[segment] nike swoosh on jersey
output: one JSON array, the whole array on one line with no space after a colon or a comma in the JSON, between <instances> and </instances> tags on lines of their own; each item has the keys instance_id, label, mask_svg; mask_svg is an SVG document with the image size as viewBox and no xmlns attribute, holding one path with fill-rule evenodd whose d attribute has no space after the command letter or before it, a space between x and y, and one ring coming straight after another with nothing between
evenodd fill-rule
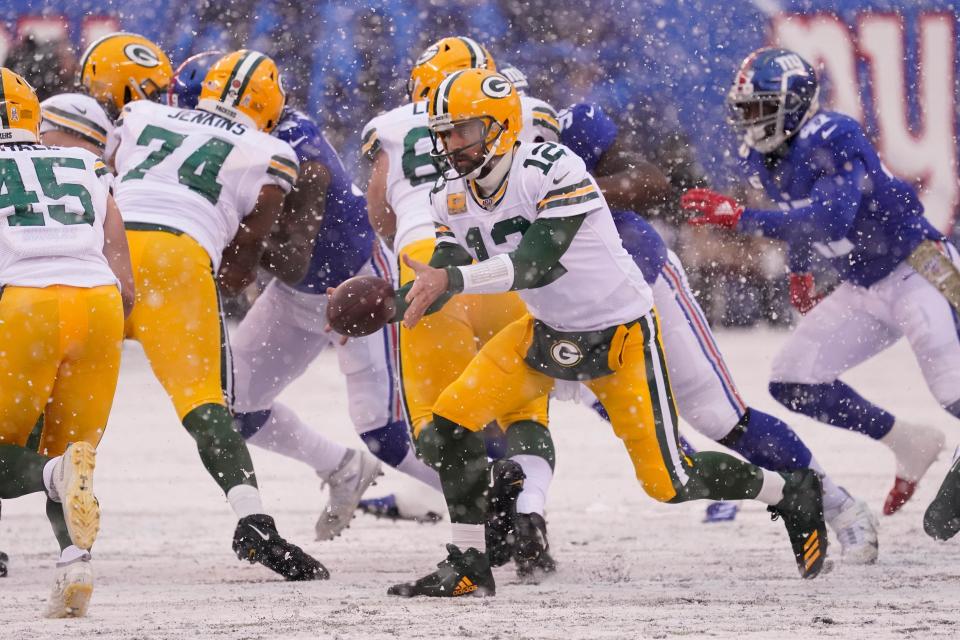
<instances>
[{"instance_id":1,"label":"nike swoosh on jersey","mask_svg":"<svg viewBox=\"0 0 960 640\"><path fill-rule=\"evenodd\" d=\"M76 111L83 115L87 115L87 110L86 108L82 108L74 104L70 105L73 106Z\"/></svg>"},{"instance_id":2,"label":"nike swoosh on jersey","mask_svg":"<svg viewBox=\"0 0 960 640\"><path fill-rule=\"evenodd\" d=\"M553 184L558 184L566 178L570 173L569 170L567 173L560 177L553 180Z\"/></svg>"},{"instance_id":3,"label":"nike swoosh on jersey","mask_svg":"<svg viewBox=\"0 0 960 640\"><path fill-rule=\"evenodd\" d=\"M294 148L305 140L309 137L305 135L293 141L289 142L290 146Z\"/></svg>"},{"instance_id":4,"label":"nike swoosh on jersey","mask_svg":"<svg viewBox=\"0 0 960 640\"><path fill-rule=\"evenodd\" d=\"M827 139L833 132L837 127L839 125L834 125L828 129L824 130L821 134L823 139Z\"/></svg>"}]
</instances>

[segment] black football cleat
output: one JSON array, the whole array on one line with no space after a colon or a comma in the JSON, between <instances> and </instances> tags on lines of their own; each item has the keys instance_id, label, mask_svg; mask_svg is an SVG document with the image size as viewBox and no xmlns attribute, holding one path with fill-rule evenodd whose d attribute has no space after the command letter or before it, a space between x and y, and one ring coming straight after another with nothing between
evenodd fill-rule
<instances>
[{"instance_id":1,"label":"black football cleat","mask_svg":"<svg viewBox=\"0 0 960 640\"><path fill-rule=\"evenodd\" d=\"M495 596L495 583L487 556L473 547L463 551L452 544L446 544L448 557L437 565L438 570L412 583L404 583L392 586L388 590L388 595L404 597L414 597L418 596L433 597Z\"/></svg>"},{"instance_id":2,"label":"black football cleat","mask_svg":"<svg viewBox=\"0 0 960 640\"><path fill-rule=\"evenodd\" d=\"M937 540L944 541L951 539L960 531L960 458L957 458L946 475L937 494L926 510L923 523L925 532L931 537Z\"/></svg>"},{"instance_id":3,"label":"black football cleat","mask_svg":"<svg viewBox=\"0 0 960 640\"><path fill-rule=\"evenodd\" d=\"M8 573L8 569L7 564L9 562L9 558L6 553L0 551L0 577L6 577Z\"/></svg>"},{"instance_id":4,"label":"black football cleat","mask_svg":"<svg viewBox=\"0 0 960 640\"><path fill-rule=\"evenodd\" d=\"M487 520L485 530L485 540L491 567L502 566L511 560L513 549L517 499L523 489L524 473L521 467L517 462L507 459L503 459L492 462L489 472Z\"/></svg>"},{"instance_id":5,"label":"black football cleat","mask_svg":"<svg viewBox=\"0 0 960 640\"><path fill-rule=\"evenodd\" d=\"M786 480L783 499L775 505L768 507L773 519L782 518L786 527L801 578L814 579L824 568L827 555L827 532L823 514L821 481L816 473L808 469L783 474Z\"/></svg>"},{"instance_id":6,"label":"black football cleat","mask_svg":"<svg viewBox=\"0 0 960 640\"><path fill-rule=\"evenodd\" d=\"M516 518L515 535L515 541L513 547L513 557L516 563L518 577L525 582L536 582L540 576L556 572L556 563L550 554L545 521L543 517L535 513L529 514L518 514Z\"/></svg>"},{"instance_id":7,"label":"black football cleat","mask_svg":"<svg viewBox=\"0 0 960 640\"><path fill-rule=\"evenodd\" d=\"M239 559L261 564L291 581L320 580L329 578L329 573L324 566L297 546L288 542L278 534L273 517L263 514L255 514L241 518L236 528L232 547Z\"/></svg>"}]
</instances>

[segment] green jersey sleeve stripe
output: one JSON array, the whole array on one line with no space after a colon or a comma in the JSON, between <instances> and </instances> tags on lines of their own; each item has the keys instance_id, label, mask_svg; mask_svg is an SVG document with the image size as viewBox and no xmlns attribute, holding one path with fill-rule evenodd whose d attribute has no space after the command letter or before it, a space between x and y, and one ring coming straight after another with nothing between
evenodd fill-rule
<instances>
[{"instance_id":1,"label":"green jersey sleeve stripe","mask_svg":"<svg viewBox=\"0 0 960 640\"><path fill-rule=\"evenodd\" d=\"M278 170L271 168L267 168L267 174L279 177L284 180L292 186L294 185L294 179L289 176L288 174Z\"/></svg>"},{"instance_id":2,"label":"green jersey sleeve stripe","mask_svg":"<svg viewBox=\"0 0 960 640\"><path fill-rule=\"evenodd\" d=\"M593 192L580 196L552 201L538 208L538 211L543 211L549 209L575 205L584 203L599 198L600 196L598 192L594 191Z\"/></svg>"},{"instance_id":3,"label":"green jersey sleeve stripe","mask_svg":"<svg viewBox=\"0 0 960 640\"><path fill-rule=\"evenodd\" d=\"M65 119L77 122L107 137L107 130L92 120L65 110L50 106L42 107L42 111L46 111Z\"/></svg>"},{"instance_id":4,"label":"green jersey sleeve stripe","mask_svg":"<svg viewBox=\"0 0 960 640\"><path fill-rule=\"evenodd\" d=\"M534 117L533 122L534 126L539 126L549 130L553 132L559 136L561 131L552 123L546 120L540 118Z\"/></svg>"},{"instance_id":5,"label":"green jersey sleeve stripe","mask_svg":"<svg viewBox=\"0 0 960 640\"><path fill-rule=\"evenodd\" d=\"M271 156L271 160L288 167L295 172L299 171L298 165L293 161L285 157L278 155Z\"/></svg>"},{"instance_id":6,"label":"green jersey sleeve stripe","mask_svg":"<svg viewBox=\"0 0 960 640\"><path fill-rule=\"evenodd\" d=\"M589 177L576 184L566 186L547 192L541 200L545 200L557 196L572 192L587 186L591 183Z\"/></svg>"}]
</instances>

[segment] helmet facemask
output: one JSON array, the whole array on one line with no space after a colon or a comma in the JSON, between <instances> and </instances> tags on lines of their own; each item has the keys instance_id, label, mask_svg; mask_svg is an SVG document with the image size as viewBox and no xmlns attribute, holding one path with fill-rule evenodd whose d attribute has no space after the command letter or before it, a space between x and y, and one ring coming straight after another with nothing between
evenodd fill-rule
<instances>
[{"instance_id":1,"label":"helmet facemask","mask_svg":"<svg viewBox=\"0 0 960 640\"><path fill-rule=\"evenodd\" d=\"M498 153L502 134L505 130L504 125L490 117L476 117L454 122L443 122L444 117L432 118L430 127L433 149L431 155L441 168L444 176L448 181L463 178L470 179L478 177L483 170ZM448 148L452 137L469 141L453 149Z\"/></svg>"},{"instance_id":2,"label":"helmet facemask","mask_svg":"<svg viewBox=\"0 0 960 640\"><path fill-rule=\"evenodd\" d=\"M788 131L785 125L787 116L794 114L803 107L803 100L793 91L743 91L740 85L735 85L728 95L726 101L728 108L728 123L740 131L745 144L749 147L761 153L771 153L794 135L809 118L816 112L817 94L815 93L810 107L795 127Z\"/></svg>"}]
</instances>

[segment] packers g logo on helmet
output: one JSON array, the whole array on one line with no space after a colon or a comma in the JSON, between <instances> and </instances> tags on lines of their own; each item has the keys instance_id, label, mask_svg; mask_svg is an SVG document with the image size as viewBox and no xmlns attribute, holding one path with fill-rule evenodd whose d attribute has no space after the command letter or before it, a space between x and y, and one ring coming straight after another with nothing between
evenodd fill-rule
<instances>
[{"instance_id":1,"label":"packers g logo on helmet","mask_svg":"<svg viewBox=\"0 0 960 640\"><path fill-rule=\"evenodd\" d=\"M19 142L35 143L39 141L39 129L41 117L40 103L33 88L26 80L16 73L6 68L0 68L0 143Z\"/></svg>"},{"instance_id":2,"label":"packers g logo on helmet","mask_svg":"<svg viewBox=\"0 0 960 640\"><path fill-rule=\"evenodd\" d=\"M468 69L452 73L442 81L428 102L429 127L434 141L433 156L450 168L443 173L448 179L473 178L495 157L508 153L517 141L522 125L522 110L519 96L511 82L499 73L483 69ZM477 130L477 121L481 124L479 138L457 149L446 148L445 138L449 138L453 129L465 131L471 127ZM461 162L468 149L481 145L482 158L467 169L457 167L457 161Z\"/></svg>"},{"instance_id":3,"label":"packers g logo on helmet","mask_svg":"<svg viewBox=\"0 0 960 640\"><path fill-rule=\"evenodd\" d=\"M132 33L120 32L101 37L90 45L81 58L78 83L113 116L117 115L127 103L142 99L155 99L164 94L173 75L173 69L168 57L156 44L140 35Z\"/></svg>"},{"instance_id":4,"label":"packers g logo on helmet","mask_svg":"<svg viewBox=\"0 0 960 640\"><path fill-rule=\"evenodd\" d=\"M506 77L498 75L493 75L484 79L481 85L481 91L490 98L499 99L507 97L511 92L512 88L512 84Z\"/></svg>"},{"instance_id":5,"label":"packers g logo on helmet","mask_svg":"<svg viewBox=\"0 0 960 640\"><path fill-rule=\"evenodd\" d=\"M159 66L162 63L156 53L149 48L139 43L132 43L125 46L123 50L124 54L132 61L144 67L151 68Z\"/></svg>"},{"instance_id":6,"label":"packers g logo on helmet","mask_svg":"<svg viewBox=\"0 0 960 640\"><path fill-rule=\"evenodd\" d=\"M197 107L219 114L229 119L242 122L269 133L279 122L286 98L279 70L274 61L263 53L251 50L240 50L226 55L215 62L204 78Z\"/></svg>"},{"instance_id":7,"label":"packers g logo on helmet","mask_svg":"<svg viewBox=\"0 0 960 640\"><path fill-rule=\"evenodd\" d=\"M456 71L473 68L487 69L496 72L496 65L488 50L471 38L463 37L446 37L429 46L417 59L408 82L408 92L410 100L414 102L428 98L430 94L446 76Z\"/></svg>"}]
</instances>

